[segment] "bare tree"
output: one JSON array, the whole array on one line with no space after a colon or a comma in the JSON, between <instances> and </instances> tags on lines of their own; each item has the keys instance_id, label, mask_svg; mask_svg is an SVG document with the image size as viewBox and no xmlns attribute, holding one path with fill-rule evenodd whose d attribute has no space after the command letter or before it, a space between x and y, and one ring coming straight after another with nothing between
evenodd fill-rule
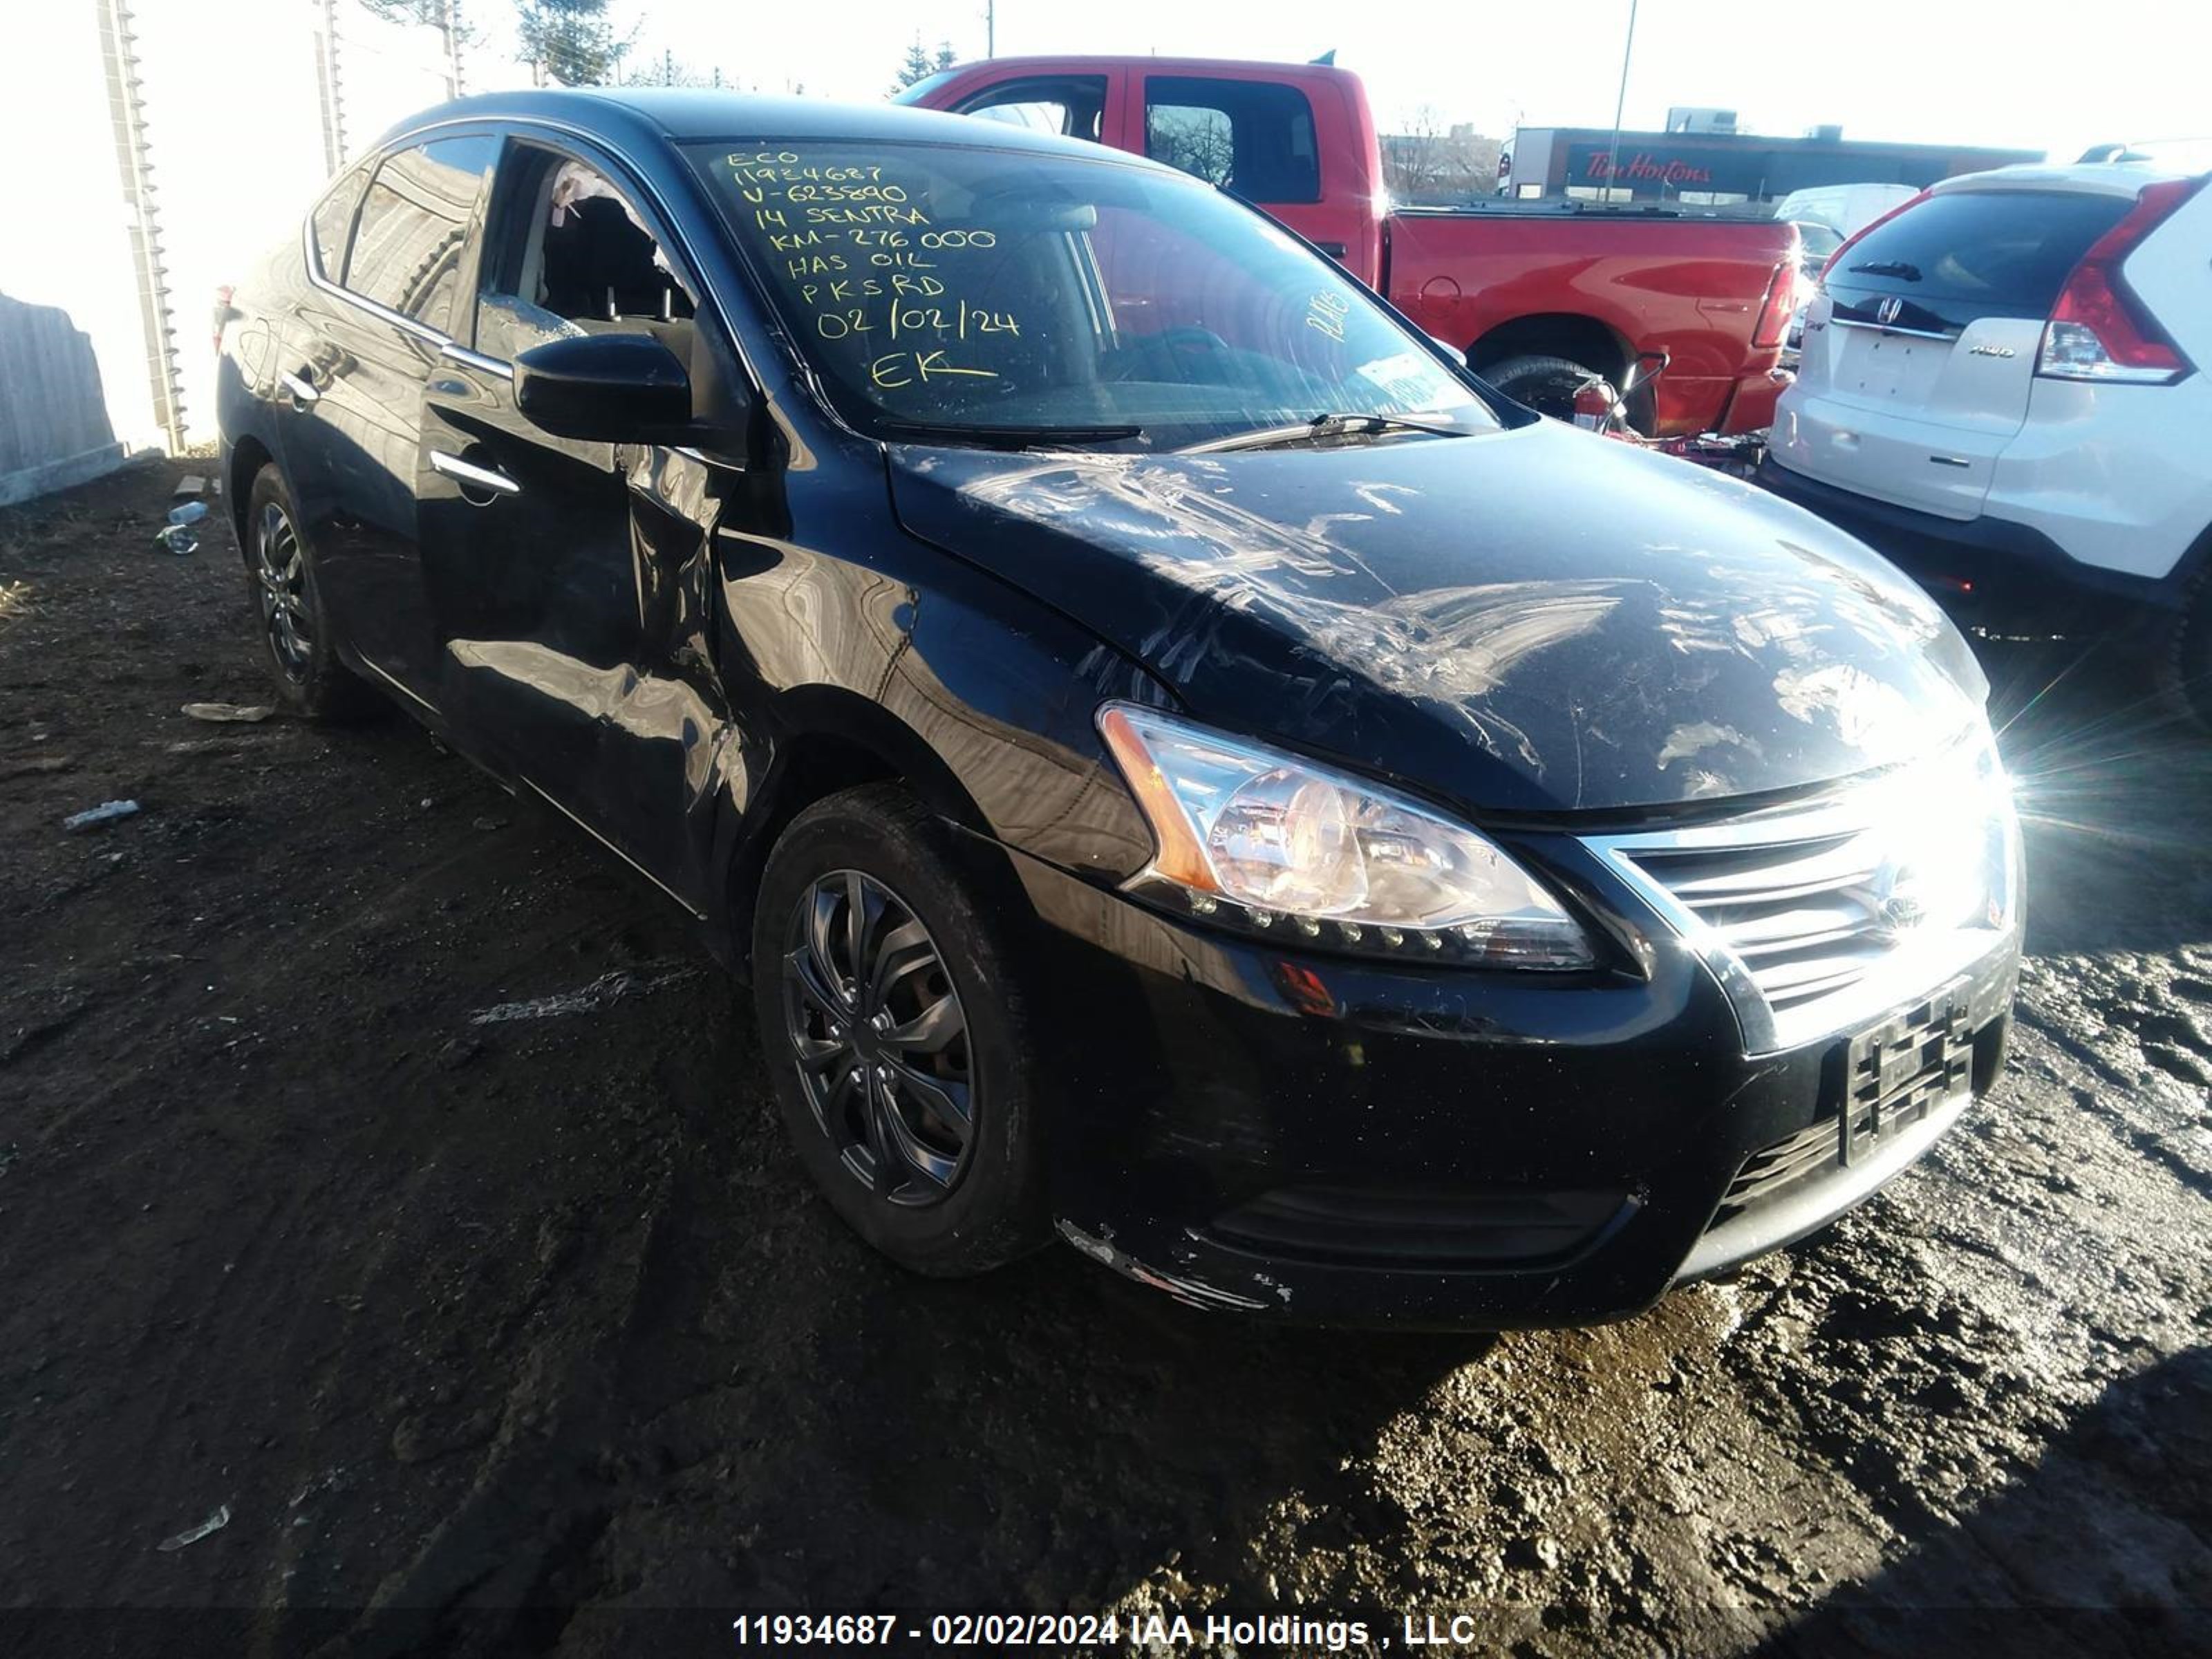
<instances>
[{"instance_id":1,"label":"bare tree","mask_svg":"<svg viewBox=\"0 0 2212 1659\"><path fill-rule=\"evenodd\" d=\"M1212 184L1234 186L1234 135L1227 115L1218 110L1197 106L1154 106L1147 111L1146 155Z\"/></svg>"},{"instance_id":2,"label":"bare tree","mask_svg":"<svg viewBox=\"0 0 2212 1659\"><path fill-rule=\"evenodd\" d=\"M1408 202L1449 202L1486 192L1494 183L1496 164L1501 147L1498 142L1475 133L1470 124L1448 124L1433 106L1424 105L1415 112L1405 131L1382 137L1387 184L1394 198Z\"/></svg>"},{"instance_id":3,"label":"bare tree","mask_svg":"<svg viewBox=\"0 0 2212 1659\"><path fill-rule=\"evenodd\" d=\"M674 56L672 51L665 48L661 54L632 60L621 76L622 85L700 88L721 85L719 70L702 71Z\"/></svg>"}]
</instances>

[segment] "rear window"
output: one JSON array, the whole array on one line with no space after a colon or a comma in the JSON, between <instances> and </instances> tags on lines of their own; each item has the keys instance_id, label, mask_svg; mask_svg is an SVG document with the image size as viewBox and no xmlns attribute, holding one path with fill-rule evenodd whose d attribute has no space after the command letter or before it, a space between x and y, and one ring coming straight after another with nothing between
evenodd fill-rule
<instances>
[{"instance_id":1,"label":"rear window","mask_svg":"<svg viewBox=\"0 0 2212 1659\"><path fill-rule=\"evenodd\" d=\"M2046 318L2072 269L2092 244L2122 219L2132 204L2128 198L2072 192L2007 191L1937 194L1875 228L1828 265L1825 284L1840 308L1852 312L1869 309L1883 297L1898 296L1926 323L1956 329L1984 317Z\"/></svg>"}]
</instances>

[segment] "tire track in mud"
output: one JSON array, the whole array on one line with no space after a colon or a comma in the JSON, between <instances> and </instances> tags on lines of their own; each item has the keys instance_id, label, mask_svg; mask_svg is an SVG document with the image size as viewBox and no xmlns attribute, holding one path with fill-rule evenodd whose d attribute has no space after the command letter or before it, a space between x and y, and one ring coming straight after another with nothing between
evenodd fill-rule
<instances>
[{"instance_id":1,"label":"tire track in mud","mask_svg":"<svg viewBox=\"0 0 2212 1659\"><path fill-rule=\"evenodd\" d=\"M380 1583L356 1627L317 1650L327 1659L389 1659L431 1649L457 1652L508 1650L548 1578L587 1550L622 1495L611 1474L624 1416L621 1380L627 1353L646 1336L665 1265L677 1181L665 1165L642 1210L610 1238L593 1230L593 1267L587 1300L566 1310L560 1326L535 1338L513 1374L496 1430L464 1498L430 1533L409 1563ZM558 1259L547 1264L550 1278L560 1273Z\"/></svg>"}]
</instances>

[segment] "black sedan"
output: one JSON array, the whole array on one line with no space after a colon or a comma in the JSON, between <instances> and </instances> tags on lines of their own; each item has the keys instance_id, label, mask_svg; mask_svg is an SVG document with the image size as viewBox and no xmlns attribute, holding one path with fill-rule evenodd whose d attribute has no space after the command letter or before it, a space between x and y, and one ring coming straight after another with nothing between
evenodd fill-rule
<instances>
[{"instance_id":1,"label":"black sedan","mask_svg":"<svg viewBox=\"0 0 2212 1659\"><path fill-rule=\"evenodd\" d=\"M1812 517L1728 480L1541 420L1498 396L1326 258L1221 191L1100 147L942 114L699 94L535 93L455 102L386 135L234 295L219 407L226 482L279 694L308 716L388 698L515 788L544 799L694 916L709 947L750 981L788 1131L830 1202L872 1243L923 1273L975 1273L1059 1236L1124 1273L1198 1306L1371 1324L1493 1327L1601 1320L1818 1226L1911 1163L1989 1087L2002 1062L2021 929L2017 835L1972 657L1942 616L1876 556Z\"/></svg>"}]
</instances>

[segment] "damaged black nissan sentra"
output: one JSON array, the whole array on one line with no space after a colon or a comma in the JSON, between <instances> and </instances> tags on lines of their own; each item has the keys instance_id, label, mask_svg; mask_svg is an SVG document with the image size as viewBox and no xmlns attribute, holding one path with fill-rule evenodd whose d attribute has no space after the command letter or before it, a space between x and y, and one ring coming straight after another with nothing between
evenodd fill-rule
<instances>
[{"instance_id":1,"label":"damaged black nissan sentra","mask_svg":"<svg viewBox=\"0 0 2212 1659\"><path fill-rule=\"evenodd\" d=\"M1052 1237L1198 1306L1364 1324L1486 1327L1599 1321L1819 1226L1913 1161L1990 1085L2002 1060L2022 913L2015 824L1968 648L1922 595L1854 540L1738 483L1544 421L1500 398L1331 263L1218 189L1093 144L961 117L715 95L542 93L456 102L393 131L340 179L238 295L226 325L221 410L228 495L281 694L311 715L384 693L509 786L548 800L694 915L714 951L749 979L781 1111L804 1164L847 1221L896 1261L935 1274L984 1270Z\"/></svg>"}]
</instances>

